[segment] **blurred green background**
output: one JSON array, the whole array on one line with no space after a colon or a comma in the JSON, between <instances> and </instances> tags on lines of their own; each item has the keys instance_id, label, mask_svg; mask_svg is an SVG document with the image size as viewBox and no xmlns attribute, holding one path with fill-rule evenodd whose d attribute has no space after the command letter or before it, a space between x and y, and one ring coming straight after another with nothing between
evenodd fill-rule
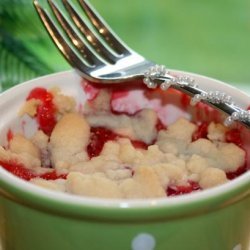
<instances>
[{"instance_id":1,"label":"blurred green background","mask_svg":"<svg viewBox=\"0 0 250 250\"><path fill-rule=\"evenodd\" d=\"M250 83L250 72L249 68L250 48L250 0L209 0L205 1L197 0L91 0L91 2L120 37L132 48L151 60L168 67L202 74L237 85ZM41 23L35 11L31 0L0 0L0 82L4 89L21 82L41 75L64 70L70 68L49 38Z\"/></svg>"}]
</instances>

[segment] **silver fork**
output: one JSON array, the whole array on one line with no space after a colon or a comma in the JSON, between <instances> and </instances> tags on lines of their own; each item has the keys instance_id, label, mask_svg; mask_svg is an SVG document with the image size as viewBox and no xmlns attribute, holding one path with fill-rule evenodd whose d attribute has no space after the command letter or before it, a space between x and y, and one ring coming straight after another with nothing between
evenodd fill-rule
<instances>
[{"instance_id":1,"label":"silver fork","mask_svg":"<svg viewBox=\"0 0 250 250\"><path fill-rule=\"evenodd\" d=\"M159 66L140 55L127 46L111 29L93 7L85 0L78 0L78 2L90 22L92 27L90 28L87 21L83 19L73 5L67 0L62 0L63 4L69 15L72 21L68 21L63 13L52 0L47 0L50 6L54 15L61 27L55 24L45 9L41 7L37 0L34 0L34 5L41 20L53 41L68 62L84 77L94 82L109 84L116 84L139 79L143 79L144 83L150 88L155 88L159 86L162 90L166 90L170 87L177 89L191 96L191 105L195 105L197 102L201 101L226 113L228 116L224 124L231 125L234 121L238 121L250 129L250 112L242 109L233 103L232 98L227 94L216 91L211 91L207 92L200 89L189 77L183 76L174 76L170 74L164 66ZM68 41L60 31L61 29L68 36Z\"/></svg>"},{"instance_id":2,"label":"silver fork","mask_svg":"<svg viewBox=\"0 0 250 250\"><path fill-rule=\"evenodd\" d=\"M96 82L106 82L111 83L125 81L130 81L131 79L142 78L146 69L154 64L137 53L124 44L107 25L97 12L92 8L90 4L83 0L79 0L80 5L90 20L98 34L105 42L101 41L99 37L91 30L83 19L79 15L72 4L66 0L62 1L69 14L78 30L83 34L86 39L82 39L74 30L71 24L67 20L53 1L49 0L48 1L55 16L74 46L78 49L79 54L75 53L73 49L60 33L59 29L57 27L52 21L46 12L38 3L38 1L34 1L34 4L39 15L42 21L54 42L69 63L75 68L86 78ZM82 57L78 57L80 53Z\"/></svg>"}]
</instances>

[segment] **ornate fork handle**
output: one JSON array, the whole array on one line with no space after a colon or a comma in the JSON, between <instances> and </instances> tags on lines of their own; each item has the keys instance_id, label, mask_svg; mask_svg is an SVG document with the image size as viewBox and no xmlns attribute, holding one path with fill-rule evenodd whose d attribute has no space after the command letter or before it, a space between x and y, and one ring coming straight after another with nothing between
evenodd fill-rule
<instances>
[{"instance_id":1,"label":"ornate fork handle","mask_svg":"<svg viewBox=\"0 0 250 250\"><path fill-rule=\"evenodd\" d=\"M155 65L151 67L145 72L143 81L147 86L149 88L155 88L159 87L163 90L166 90L170 87L181 91L187 94L192 97L190 103L193 107L197 103L201 101L219 110L224 112L228 116L224 122L225 126L230 126L234 121L238 121L248 128L250 128L250 110L245 110L236 105L233 101L231 96L219 91L209 91L207 92L199 88L199 86L190 77L184 76L172 76L164 66Z\"/></svg>"}]
</instances>

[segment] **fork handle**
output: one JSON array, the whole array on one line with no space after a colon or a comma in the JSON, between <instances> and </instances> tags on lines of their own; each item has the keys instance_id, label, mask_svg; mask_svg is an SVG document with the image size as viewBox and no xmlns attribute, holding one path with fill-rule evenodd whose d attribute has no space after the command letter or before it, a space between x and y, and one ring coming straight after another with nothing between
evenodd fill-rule
<instances>
[{"instance_id":1,"label":"fork handle","mask_svg":"<svg viewBox=\"0 0 250 250\"><path fill-rule=\"evenodd\" d=\"M185 76L172 76L164 66L155 65L151 67L145 72L144 77L144 82L148 88L155 88L159 87L163 90L166 90L170 87L178 90L192 97L190 104L193 106L201 101L218 110L223 112L228 116L223 123L227 126L229 126L236 121L240 122L242 124L250 130L250 111L242 109L234 103L232 97L222 92L218 91L205 91L199 88L192 78Z\"/></svg>"}]
</instances>

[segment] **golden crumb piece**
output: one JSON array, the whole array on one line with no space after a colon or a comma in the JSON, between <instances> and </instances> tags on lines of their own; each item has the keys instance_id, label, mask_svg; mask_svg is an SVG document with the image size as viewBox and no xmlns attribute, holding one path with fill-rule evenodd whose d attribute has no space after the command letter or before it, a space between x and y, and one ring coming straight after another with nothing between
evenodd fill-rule
<instances>
[{"instance_id":1,"label":"golden crumb piece","mask_svg":"<svg viewBox=\"0 0 250 250\"><path fill-rule=\"evenodd\" d=\"M147 166L141 166L137 168L133 177L125 180L120 184L120 188L123 194L124 198L146 198L161 197L165 197L166 195L164 188L162 186L160 181L158 177L152 168Z\"/></svg>"},{"instance_id":2,"label":"golden crumb piece","mask_svg":"<svg viewBox=\"0 0 250 250\"><path fill-rule=\"evenodd\" d=\"M8 162L11 158L11 153L3 148L4 147L0 146L0 161L4 162Z\"/></svg>"},{"instance_id":3,"label":"golden crumb piece","mask_svg":"<svg viewBox=\"0 0 250 250\"><path fill-rule=\"evenodd\" d=\"M31 140L34 145L40 150L41 162L42 166L46 167L50 167L50 157L48 149L49 139L48 135L45 134L42 130L38 130L32 137Z\"/></svg>"},{"instance_id":4,"label":"golden crumb piece","mask_svg":"<svg viewBox=\"0 0 250 250\"><path fill-rule=\"evenodd\" d=\"M246 154L245 150L242 149L236 145L232 143L221 143L218 148L220 153L221 158L219 158L220 162L218 165L220 168L227 172L232 172L237 170L237 169L245 164L245 158Z\"/></svg>"},{"instance_id":5,"label":"golden crumb piece","mask_svg":"<svg viewBox=\"0 0 250 250\"><path fill-rule=\"evenodd\" d=\"M189 171L193 174L200 174L203 170L204 172L205 168L209 167L209 163L208 162L205 158L195 154L190 157L190 158L187 162L186 166L188 171Z\"/></svg>"},{"instance_id":6,"label":"golden crumb piece","mask_svg":"<svg viewBox=\"0 0 250 250\"><path fill-rule=\"evenodd\" d=\"M110 111L110 104L111 92L107 90L100 90L98 94L95 99L91 102L90 103L86 103L85 108L85 112L90 112L90 113L94 111L94 112L98 111L99 112L105 112Z\"/></svg>"},{"instance_id":7,"label":"golden crumb piece","mask_svg":"<svg viewBox=\"0 0 250 250\"><path fill-rule=\"evenodd\" d=\"M227 182L228 181L226 175L224 171L217 168L206 168L201 174L201 175L200 179L199 184L202 189L206 189L220 185Z\"/></svg>"},{"instance_id":8,"label":"golden crumb piece","mask_svg":"<svg viewBox=\"0 0 250 250\"><path fill-rule=\"evenodd\" d=\"M46 180L39 178L34 178L30 180L30 182L40 187L46 188L47 189L56 191L65 192L65 180L61 179L55 180Z\"/></svg>"},{"instance_id":9,"label":"golden crumb piece","mask_svg":"<svg viewBox=\"0 0 250 250\"><path fill-rule=\"evenodd\" d=\"M108 160L117 160L118 158L120 146L117 142L113 141L107 141L104 145L102 150L100 154L100 156L105 156L105 159Z\"/></svg>"},{"instance_id":10,"label":"golden crumb piece","mask_svg":"<svg viewBox=\"0 0 250 250\"><path fill-rule=\"evenodd\" d=\"M133 146L130 140L126 138L122 139L120 139L119 142L120 144L119 157L122 162L128 164L132 164L134 161L135 160L137 151L136 150Z\"/></svg>"},{"instance_id":11,"label":"golden crumb piece","mask_svg":"<svg viewBox=\"0 0 250 250\"><path fill-rule=\"evenodd\" d=\"M37 146L36 146L29 140L22 135L18 134L16 134L10 142L9 145L9 150L14 153L19 154L25 153L30 155L34 157L39 159L40 157L40 152Z\"/></svg>"},{"instance_id":12,"label":"golden crumb piece","mask_svg":"<svg viewBox=\"0 0 250 250\"><path fill-rule=\"evenodd\" d=\"M31 139L32 143L41 150L43 150L47 149L49 140L48 134L47 136L42 130L38 130L33 136Z\"/></svg>"},{"instance_id":13,"label":"golden crumb piece","mask_svg":"<svg viewBox=\"0 0 250 250\"><path fill-rule=\"evenodd\" d=\"M27 101L26 101L21 108L18 113L19 116L24 116L22 115L26 114L30 116L33 117L35 116L37 112L37 108L41 103L41 101L36 99L31 99Z\"/></svg>"},{"instance_id":14,"label":"golden crumb piece","mask_svg":"<svg viewBox=\"0 0 250 250\"><path fill-rule=\"evenodd\" d=\"M209 140L201 138L189 144L188 150L187 152L192 155L192 154L196 154L206 158L209 162L209 165L215 167L219 168L227 172L232 171L234 171L241 166L243 166L245 161L245 151L236 145L232 143L226 143L220 142L214 143Z\"/></svg>"},{"instance_id":15,"label":"golden crumb piece","mask_svg":"<svg viewBox=\"0 0 250 250\"><path fill-rule=\"evenodd\" d=\"M86 148L88 144L90 135L90 129L89 125L86 121L83 116L75 113L70 113L63 116L61 120L57 123L51 135L50 140L49 147L51 155L51 159L52 165L56 168L67 168L73 163L79 161L83 161L88 159L88 156L86 152Z\"/></svg>"},{"instance_id":16,"label":"golden crumb piece","mask_svg":"<svg viewBox=\"0 0 250 250\"><path fill-rule=\"evenodd\" d=\"M184 153L188 145L192 140L192 136L197 127L196 125L183 118L180 118L174 123L168 126L168 128L159 132L158 135L156 143L163 152L168 153L178 154L179 153Z\"/></svg>"},{"instance_id":17,"label":"golden crumb piece","mask_svg":"<svg viewBox=\"0 0 250 250\"><path fill-rule=\"evenodd\" d=\"M74 194L85 196L97 197L102 198L121 198L121 194L115 181L110 180L101 174L85 175L81 173L77 172L72 172L68 175L66 183L66 191L71 193Z\"/></svg>"},{"instance_id":18,"label":"golden crumb piece","mask_svg":"<svg viewBox=\"0 0 250 250\"><path fill-rule=\"evenodd\" d=\"M222 124L218 123L211 122L208 127L208 136L207 134L208 139L209 139L213 141L225 141L225 134L228 129L224 126Z\"/></svg>"},{"instance_id":19,"label":"golden crumb piece","mask_svg":"<svg viewBox=\"0 0 250 250\"><path fill-rule=\"evenodd\" d=\"M40 165L41 167L41 162L39 158L35 157L31 154L24 152L19 151L19 153L15 153L10 151L11 150L7 150L0 146L0 161L5 162L15 162L24 166L29 169L32 169L36 171L40 171L41 170Z\"/></svg>"},{"instance_id":20,"label":"golden crumb piece","mask_svg":"<svg viewBox=\"0 0 250 250\"><path fill-rule=\"evenodd\" d=\"M61 94L54 95L53 102L57 109L57 112L60 114L65 114L70 112L74 112L75 110L76 105L76 101L72 97Z\"/></svg>"}]
</instances>

